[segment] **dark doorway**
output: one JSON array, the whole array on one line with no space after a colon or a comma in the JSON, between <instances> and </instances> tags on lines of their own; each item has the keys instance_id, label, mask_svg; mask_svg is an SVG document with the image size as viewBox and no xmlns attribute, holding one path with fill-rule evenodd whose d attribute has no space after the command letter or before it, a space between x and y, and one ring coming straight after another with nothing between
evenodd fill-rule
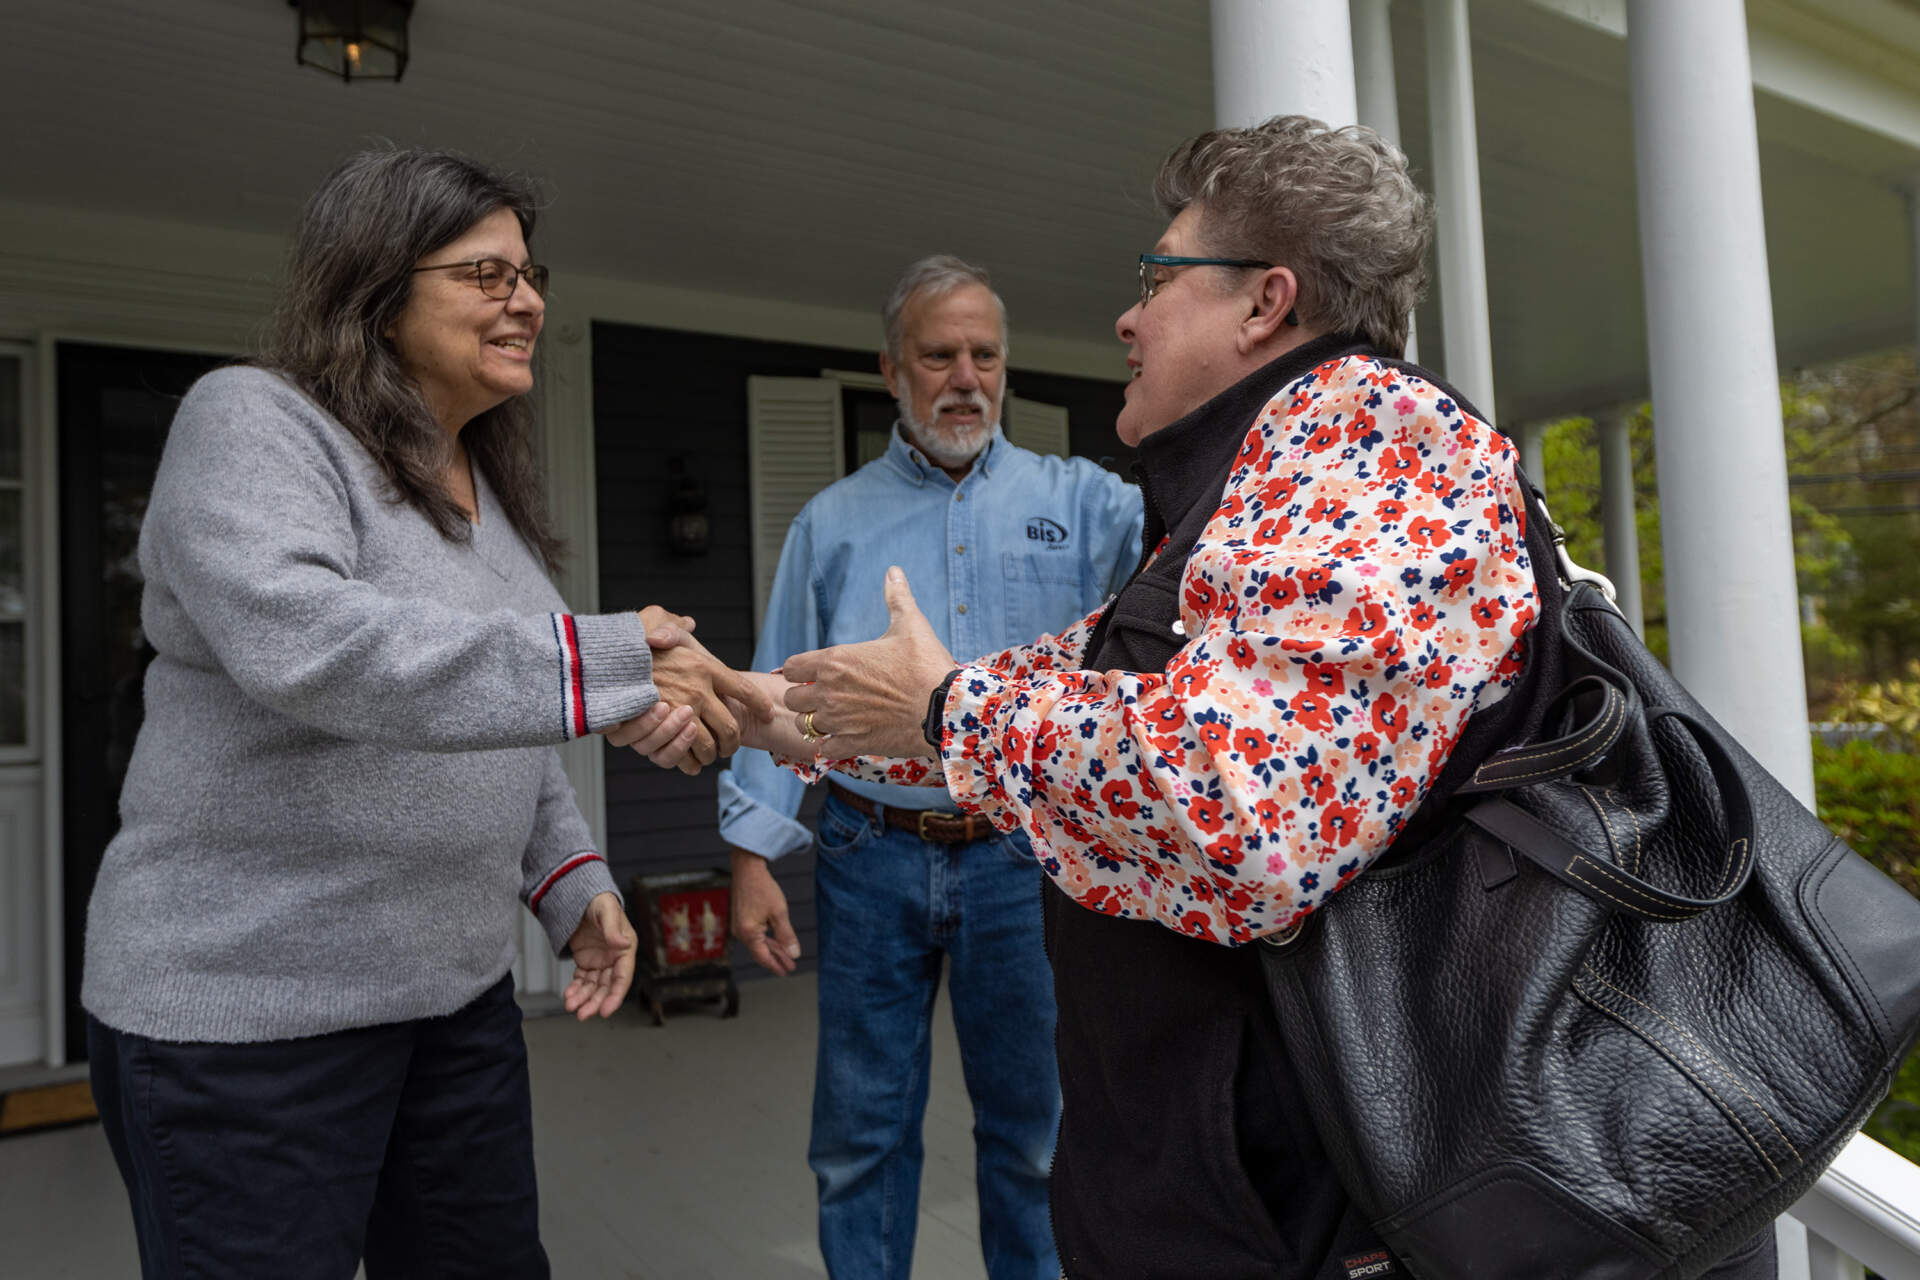
<instances>
[{"instance_id":1,"label":"dark doorway","mask_svg":"<svg viewBox=\"0 0 1920 1280\"><path fill-rule=\"evenodd\" d=\"M140 625L141 578L136 557L138 535L167 432L180 399L194 380L229 357L61 342L55 355L58 416L63 849L67 1058L72 1062L85 1058L85 1019L79 1001L87 902L105 849L119 827L119 793L142 714L141 682L151 652Z\"/></svg>"}]
</instances>

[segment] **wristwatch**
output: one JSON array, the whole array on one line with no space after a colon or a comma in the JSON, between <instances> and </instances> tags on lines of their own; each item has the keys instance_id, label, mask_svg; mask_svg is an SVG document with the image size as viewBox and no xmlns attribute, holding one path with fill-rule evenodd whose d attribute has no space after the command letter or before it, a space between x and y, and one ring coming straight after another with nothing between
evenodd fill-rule
<instances>
[{"instance_id":1,"label":"wristwatch","mask_svg":"<svg viewBox=\"0 0 1920 1280\"><path fill-rule=\"evenodd\" d=\"M923 726L923 737L938 752L941 747L944 723L944 705L952 686L961 673L961 668L955 668L941 681L932 692Z\"/></svg>"}]
</instances>

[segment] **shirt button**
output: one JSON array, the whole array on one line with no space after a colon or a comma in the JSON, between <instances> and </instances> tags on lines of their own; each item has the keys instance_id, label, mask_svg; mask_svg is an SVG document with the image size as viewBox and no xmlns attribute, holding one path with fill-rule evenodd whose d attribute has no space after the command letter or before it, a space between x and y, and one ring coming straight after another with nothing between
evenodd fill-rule
<instances>
[{"instance_id":1,"label":"shirt button","mask_svg":"<svg viewBox=\"0 0 1920 1280\"><path fill-rule=\"evenodd\" d=\"M966 550L966 545L964 543L955 545L955 550L956 554L964 554Z\"/></svg>"},{"instance_id":2,"label":"shirt button","mask_svg":"<svg viewBox=\"0 0 1920 1280\"><path fill-rule=\"evenodd\" d=\"M957 606L957 612L963 615L968 612L968 606L964 603Z\"/></svg>"},{"instance_id":3,"label":"shirt button","mask_svg":"<svg viewBox=\"0 0 1920 1280\"><path fill-rule=\"evenodd\" d=\"M965 496L963 491L956 490L955 501L963 501Z\"/></svg>"}]
</instances>

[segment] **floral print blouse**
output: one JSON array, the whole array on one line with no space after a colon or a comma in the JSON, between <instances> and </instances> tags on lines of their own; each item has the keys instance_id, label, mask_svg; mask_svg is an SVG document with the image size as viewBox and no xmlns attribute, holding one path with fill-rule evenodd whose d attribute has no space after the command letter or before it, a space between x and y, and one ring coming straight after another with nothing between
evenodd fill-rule
<instances>
[{"instance_id":1,"label":"floral print blouse","mask_svg":"<svg viewBox=\"0 0 1920 1280\"><path fill-rule=\"evenodd\" d=\"M945 784L964 809L983 813L999 830L1025 829L1046 874L1083 907L1115 917L1149 919L1205 941L1235 945L1295 924L1390 845L1440 772L1472 711L1504 697L1523 661L1523 639L1538 611L1513 446L1430 383L1378 359L1354 355L1323 364L1284 388L1256 417L1235 460L1222 498L1183 570L1178 630L1190 639L1161 673L1079 670L1099 616L965 667L947 698L940 759L786 762L811 780L831 768L881 781Z\"/></svg>"}]
</instances>

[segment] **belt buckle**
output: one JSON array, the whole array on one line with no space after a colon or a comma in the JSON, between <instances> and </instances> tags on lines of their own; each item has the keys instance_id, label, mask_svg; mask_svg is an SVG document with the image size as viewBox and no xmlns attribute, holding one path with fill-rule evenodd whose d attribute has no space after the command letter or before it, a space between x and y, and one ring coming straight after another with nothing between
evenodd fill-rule
<instances>
[{"instance_id":1,"label":"belt buckle","mask_svg":"<svg viewBox=\"0 0 1920 1280\"><path fill-rule=\"evenodd\" d=\"M916 824L916 832L920 839L931 842L932 838L927 829L929 819L941 816L939 811L929 808L920 810Z\"/></svg>"}]
</instances>

